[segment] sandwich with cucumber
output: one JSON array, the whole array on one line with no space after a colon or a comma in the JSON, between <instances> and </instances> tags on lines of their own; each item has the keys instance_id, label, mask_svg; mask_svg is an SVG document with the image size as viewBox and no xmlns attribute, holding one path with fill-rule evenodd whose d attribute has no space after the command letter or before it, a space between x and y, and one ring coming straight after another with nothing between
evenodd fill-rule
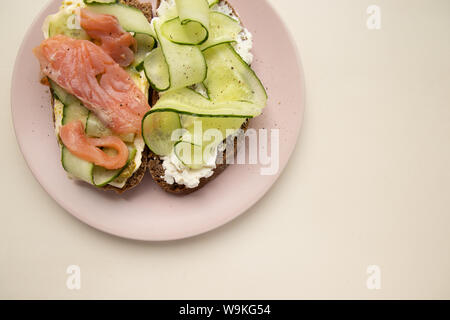
<instances>
[{"instance_id":1,"label":"sandwich with cucumber","mask_svg":"<svg viewBox=\"0 0 450 320\"><path fill-rule=\"evenodd\" d=\"M116 1L112 0L72 0L63 2L58 12L47 17L43 27L45 40L33 51L39 61L44 79L51 89L55 131L61 150L61 162L69 177L86 182L100 189L111 190L121 193L131 189L139 184L147 171L148 159L148 150L141 135L141 123L144 115L150 110L149 97L149 83L143 71L138 71L136 67L142 63L145 57L155 46L156 42L150 22L152 18L152 4L131 0Z\"/></svg>"},{"instance_id":2,"label":"sandwich with cucumber","mask_svg":"<svg viewBox=\"0 0 450 320\"><path fill-rule=\"evenodd\" d=\"M251 67L252 59L252 35L244 26L238 14L227 0L163 0L157 2L156 14L152 21L152 25L158 46L146 57L141 65L153 89L152 98L152 108L143 119L142 132L145 141L150 150L150 154L148 167L154 181L167 192L177 194L189 194L205 186L227 168L230 157L234 157L237 151L236 139L251 125L251 119L260 115L267 103L267 96L265 88Z\"/></svg>"}]
</instances>

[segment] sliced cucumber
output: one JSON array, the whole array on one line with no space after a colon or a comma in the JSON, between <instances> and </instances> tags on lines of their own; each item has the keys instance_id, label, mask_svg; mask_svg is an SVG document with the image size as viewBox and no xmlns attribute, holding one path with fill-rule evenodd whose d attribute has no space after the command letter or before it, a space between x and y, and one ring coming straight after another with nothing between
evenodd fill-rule
<instances>
[{"instance_id":1,"label":"sliced cucumber","mask_svg":"<svg viewBox=\"0 0 450 320\"><path fill-rule=\"evenodd\" d=\"M242 124L245 119L254 117L261 113L261 108L253 103L238 101L212 102L189 88L184 88L179 90L166 93L162 95L151 111L147 113L143 120L142 133L147 146L157 155L164 156L171 154L175 143L179 140L179 135L174 135L177 129L187 128L188 130L195 128L187 123L186 116L190 116L203 119L207 125L204 127L216 128L230 129ZM182 115L184 125L181 124L179 115Z\"/></svg>"},{"instance_id":2,"label":"sliced cucumber","mask_svg":"<svg viewBox=\"0 0 450 320\"><path fill-rule=\"evenodd\" d=\"M86 123L86 134L91 137L95 137L98 138L110 136L114 135L114 133L102 123L99 119L93 112L89 112L89 114ZM131 143L135 140L136 135L133 133L125 135L119 135L120 139L124 141L124 142Z\"/></svg>"},{"instance_id":3,"label":"sliced cucumber","mask_svg":"<svg viewBox=\"0 0 450 320\"><path fill-rule=\"evenodd\" d=\"M62 121L62 125L65 125L73 121L80 120L82 121L85 126L89 115L89 110L84 107L81 103L82 102L75 102L75 103L64 105L63 117Z\"/></svg>"},{"instance_id":4,"label":"sliced cucumber","mask_svg":"<svg viewBox=\"0 0 450 320\"><path fill-rule=\"evenodd\" d=\"M221 1L219 0L208 0L209 7L211 7L219 3Z\"/></svg>"},{"instance_id":5,"label":"sliced cucumber","mask_svg":"<svg viewBox=\"0 0 450 320\"><path fill-rule=\"evenodd\" d=\"M210 13L210 18L209 39L199 47L203 50L218 44L223 43L227 43L235 42L239 34L242 30L242 26L238 21L227 15L222 13L214 11Z\"/></svg>"},{"instance_id":6,"label":"sliced cucumber","mask_svg":"<svg viewBox=\"0 0 450 320\"><path fill-rule=\"evenodd\" d=\"M210 13L208 1L203 0L175 0L176 5L180 21L184 25L192 23L196 23L200 24L207 30L209 27L209 11Z\"/></svg>"},{"instance_id":7,"label":"sliced cucumber","mask_svg":"<svg viewBox=\"0 0 450 320\"><path fill-rule=\"evenodd\" d=\"M144 60L147 55L151 52L154 47L156 43L156 41L154 37L146 34L135 34L135 38L137 42L137 52L135 53L135 57L134 61L132 65L134 67L136 67L143 63Z\"/></svg>"},{"instance_id":8,"label":"sliced cucumber","mask_svg":"<svg viewBox=\"0 0 450 320\"><path fill-rule=\"evenodd\" d=\"M91 38L87 34L79 25L78 16L79 15L64 11L61 11L56 14L51 16L49 19L49 23L48 36L51 37L58 35L65 35L72 38L76 39L87 40Z\"/></svg>"},{"instance_id":9,"label":"sliced cucumber","mask_svg":"<svg viewBox=\"0 0 450 320\"><path fill-rule=\"evenodd\" d=\"M88 136L101 138L99 137L111 136L113 135L112 131L104 125L94 113L90 112L87 119L86 126L86 133Z\"/></svg>"},{"instance_id":10,"label":"sliced cucumber","mask_svg":"<svg viewBox=\"0 0 450 320\"><path fill-rule=\"evenodd\" d=\"M148 115L144 117L142 125L142 132L145 143L150 149L154 153L161 156L167 156L172 152L175 141L171 137L176 130L181 129L180 118L176 112L164 112L162 113L155 113L152 115Z\"/></svg>"},{"instance_id":11,"label":"sliced cucumber","mask_svg":"<svg viewBox=\"0 0 450 320\"><path fill-rule=\"evenodd\" d=\"M169 92L163 94L153 108L146 114L149 115L159 112L175 112L179 114L194 115L198 117L238 118L252 118L260 115L262 110L260 106L250 102L242 100L238 101L219 101L209 100L193 90L188 88L183 88L178 90Z\"/></svg>"},{"instance_id":12,"label":"sliced cucumber","mask_svg":"<svg viewBox=\"0 0 450 320\"><path fill-rule=\"evenodd\" d=\"M153 37L155 36L152 28L149 22L143 13L139 9L132 7L119 3L106 4L102 3L93 3L87 5L87 8L92 11L101 14L107 14L115 16L118 20L122 28L129 32L133 32L141 34L146 34Z\"/></svg>"},{"instance_id":13,"label":"sliced cucumber","mask_svg":"<svg viewBox=\"0 0 450 320\"><path fill-rule=\"evenodd\" d=\"M137 151L134 146L129 146L129 158L127 164L123 168L116 170L108 170L102 167L96 166L92 163L86 161L72 154L66 147L62 146L62 165L66 172L67 172L76 178L98 187L104 187L119 177L122 173L129 165L131 161L135 158ZM104 151L108 153L110 151L106 150Z\"/></svg>"},{"instance_id":14,"label":"sliced cucumber","mask_svg":"<svg viewBox=\"0 0 450 320\"><path fill-rule=\"evenodd\" d=\"M216 160L218 149L218 145L223 141L219 141L216 143L211 144L203 143L202 145L198 145L188 141L181 140L175 143L173 151L178 160L185 166L191 169L196 170L203 168L206 164L210 166L214 164Z\"/></svg>"},{"instance_id":15,"label":"sliced cucumber","mask_svg":"<svg viewBox=\"0 0 450 320\"><path fill-rule=\"evenodd\" d=\"M137 151L134 146L128 146L129 152L129 158L126 165L123 168L115 170L108 170L102 167L94 166L92 174L92 182L95 186L99 187L103 187L107 185L113 181L121 175L123 171L127 168L131 161L135 158ZM104 151L107 153L110 151L106 150Z\"/></svg>"},{"instance_id":16,"label":"sliced cucumber","mask_svg":"<svg viewBox=\"0 0 450 320\"><path fill-rule=\"evenodd\" d=\"M58 100L62 102L64 106L63 111L62 126L72 121L76 120L80 120L86 125L89 115L89 110L83 106L83 104L74 96L68 93L62 88L54 82L55 81L50 80L50 86L53 94Z\"/></svg>"},{"instance_id":17,"label":"sliced cucumber","mask_svg":"<svg viewBox=\"0 0 450 320\"><path fill-rule=\"evenodd\" d=\"M62 165L66 172L70 173L74 177L90 184L92 184L94 165L91 163L81 159L72 154L66 147L62 146L62 151L61 159Z\"/></svg>"},{"instance_id":18,"label":"sliced cucumber","mask_svg":"<svg viewBox=\"0 0 450 320\"><path fill-rule=\"evenodd\" d=\"M161 31L162 35L171 41L178 44L189 45L199 45L203 43L208 39L209 35L209 31L201 23L191 22L183 24L178 17L167 21L163 23L161 27Z\"/></svg>"},{"instance_id":19,"label":"sliced cucumber","mask_svg":"<svg viewBox=\"0 0 450 320\"><path fill-rule=\"evenodd\" d=\"M164 91L169 89L170 85L170 78L169 69L161 48L159 47L150 52L150 54L146 57L144 61L143 66L146 76L150 83L153 88L158 91Z\"/></svg>"},{"instance_id":20,"label":"sliced cucumber","mask_svg":"<svg viewBox=\"0 0 450 320\"><path fill-rule=\"evenodd\" d=\"M55 81L50 80L50 86L54 97L58 99L64 106L63 110L62 125L64 125L72 121L76 120L80 120L86 125L88 118L89 114L89 110L83 106L81 102L74 96L68 93L62 88L54 82Z\"/></svg>"},{"instance_id":21,"label":"sliced cucumber","mask_svg":"<svg viewBox=\"0 0 450 320\"><path fill-rule=\"evenodd\" d=\"M155 21L154 25L158 40L169 70L169 76L170 90L174 90L190 86L203 81L207 75L207 66L203 55L201 51L197 46L185 45L180 45L172 42L161 34L161 21ZM165 72L164 68L160 69ZM160 77L164 78L165 74Z\"/></svg>"},{"instance_id":22,"label":"sliced cucumber","mask_svg":"<svg viewBox=\"0 0 450 320\"><path fill-rule=\"evenodd\" d=\"M267 105L267 94L264 87L259 79L249 65L243 61L230 44L225 43L214 46L204 51L204 55L208 65L208 74L204 84L208 91L209 97L214 101L226 101L241 100L250 101L263 108Z\"/></svg>"},{"instance_id":23,"label":"sliced cucumber","mask_svg":"<svg viewBox=\"0 0 450 320\"><path fill-rule=\"evenodd\" d=\"M74 96L68 93L67 92L67 91L60 87L57 83L50 79L49 81L50 83L50 87L53 95L65 105L73 103L77 101L79 100Z\"/></svg>"},{"instance_id":24,"label":"sliced cucumber","mask_svg":"<svg viewBox=\"0 0 450 320\"><path fill-rule=\"evenodd\" d=\"M174 152L177 158L186 166L192 169L200 169L204 166L203 153L203 147L190 142L184 141L180 141L174 144Z\"/></svg>"},{"instance_id":25,"label":"sliced cucumber","mask_svg":"<svg viewBox=\"0 0 450 320\"><path fill-rule=\"evenodd\" d=\"M230 131L234 132L241 128L242 124L248 119L240 118L226 118L204 117L200 117L183 115L180 116L182 128L186 129L190 133L192 137L195 137L196 131L196 126L201 125L202 133L204 133L211 129L214 129L219 131L221 135L222 139L220 139L219 143L223 141L230 133ZM209 144L211 139L201 139L204 145ZM193 140L197 143L198 143L198 140Z\"/></svg>"},{"instance_id":26,"label":"sliced cucumber","mask_svg":"<svg viewBox=\"0 0 450 320\"><path fill-rule=\"evenodd\" d=\"M182 128L186 130L189 134L185 133L183 136L183 141L192 142L198 146L202 145L202 162L196 161L192 164L182 162L187 166L193 169L196 169L208 164L211 165L211 161L214 161L217 154L217 147L230 135L236 133L236 131L240 129L242 125L246 120L242 118L226 118L200 117L184 115L180 116ZM210 131L212 129L215 131Z\"/></svg>"},{"instance_id":27,"label":"sliced cucumber","mask_svg":"<svg viewBox=\"0 0 450 320\"><path fill-rule=\"evenodd\" d=\"M165 22L161 27L162 35L174 43L186 45L199 45L205 42L209 36L209 28L210 24L209 17L209 5L207 1L203 0L175 0L178 16L175 18Z\"/></svg>"}]
</instances>

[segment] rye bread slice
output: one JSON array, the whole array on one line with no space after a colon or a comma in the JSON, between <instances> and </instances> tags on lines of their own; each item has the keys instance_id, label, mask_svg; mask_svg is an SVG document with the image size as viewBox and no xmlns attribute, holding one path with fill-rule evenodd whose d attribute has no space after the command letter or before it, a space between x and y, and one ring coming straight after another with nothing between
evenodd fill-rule
<instances>
[{"instance_id":1,"label":"rye bread slice","mask_svg":"<svg viewBox=\"0 0 450 320\"><path fill-rule=\"evenodd\" d=\"M149 154L150 152L147 146L146 146L142 154L141 165L137 171L129 178L123 188L119 188L109 185L98 189L106 191L113 191L119 194L121 194L138 186L146 174L149 161ZM145 16L150 23L153 17L153 13L152 4L148 2L142 2L139 0L121 0L120 2L127 5L134 7L142 11ZM55 103L53 95L51 95L51 104L53 108ZM54 121L54 112L52 112ZM152 93L150 90L150 98ZM48 84L48 78L47 81Z\"/></svg>"},{"instance_id":2,"label":"rye bread slice","mask_svg":"<svg viewBox=\"0 0 450 320\"><path fill-rule=\"evenodd\" d=\"M184 185L181 185L176 183L172 184L168 184L164 179L165 172L162 159L157 155L150 151L149 154L149 160L148 167L153 180L166 192L179 195L188 195L202 188L210 182L217 178L230 165L226 164L219 164L210 178L202 178L198 187L194 188L189 188ZM159 98L159 93L153 89L152 96L152 106L155 105ZM225 0L221 0L220 3L226 3L231 9L235 16L239 17L235 9L231 6L229 2ZM234 155L236 155L238 151L237 146L237 139L236 137L233 144L234 148ZM247 120L241 128L244 132L248 129L249 121ZM160 8L161 0L157 0L156 4L156 8ZM223 159L226 159L227 150L223 150Z\"/></svg>"}]
</instances>

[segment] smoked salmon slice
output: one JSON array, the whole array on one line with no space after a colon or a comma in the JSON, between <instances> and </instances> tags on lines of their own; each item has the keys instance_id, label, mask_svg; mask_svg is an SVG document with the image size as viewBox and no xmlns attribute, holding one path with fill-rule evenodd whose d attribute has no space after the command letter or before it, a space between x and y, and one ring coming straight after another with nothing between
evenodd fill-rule
<instances>
[{"instance_id":1,"label":"smoked salmon slice","mask_svg":"<svg viewBox=\"0 0 450 320\"><path fill-rule=\"evenodd\" d=\"M61 35L57 35L42 42L40 46L34 49L34 53L39 60L43 74L50 78L69 93L75 96L107 126L115 133L120 134L140 133L142 118L150 109L146 96L136 85L125 70L120 67L110 56L98 46L88 40L77 40Z\"/></svg>"},{"instance_id":2,"label":"smoked salmon slice","mask_svg":"<svg viewBox=\"0 0 450 320\"><path fill-rule=\"evenodd\" d=\"M105 168L110 170L114 170L122 168L126 165L129 155L129 151L125 143L119 138L115 136L112 136L100 138L88 138L85 133L85 129L83 123L80 121L73 121L60 128L60 137L65 147L74 155L84 160ZM114 149L118 153L114 156L110 156L100 149L101 147Z\"/></svg>"},{"instance_id":3,"label":"smoked salmon slice","mask_svg":"<svg viewBox=\"0 0 450 320\"><path fill-rule=\"evenodd\" d=\"M81 26L87 33L93 39L100 42L100 47L117 62L120 66L125 67L129 66L134 61L134 54L137 49L137 41L130 33L123 30L119 23L117 18L111 15L101 14L96 13L84 8L81 11Z\"/></svg>"}]
</instances>

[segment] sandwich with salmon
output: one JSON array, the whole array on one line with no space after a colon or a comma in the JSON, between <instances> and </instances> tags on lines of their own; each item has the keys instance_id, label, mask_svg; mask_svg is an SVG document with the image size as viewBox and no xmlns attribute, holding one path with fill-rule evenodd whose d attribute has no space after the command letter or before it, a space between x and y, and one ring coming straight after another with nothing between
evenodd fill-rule
<instances>
[{"instance_id":1,"label":"sandwich with salmon","mask_svg":"<svg viewBox=\"0 0 450 320\"><path fill-rule=\"evenodd\" d=\"M46 18L43 28L45 40L33 51L39 61L44 80L51 88L55 130L61 149L61 159L63 167L71 178L83 181L101 189L114 191L121 193L131 189L139 184L147 171L149 151L142 138L141 127L143 117L150 110L149 97L149 83L143 70L139 71L137 67L156 44L150 22L152 18L152 5L134 0L123 0L119 2L114 0L72 0L63 2L58 12Z\"/></svg>"},{"instance_id":2,"label":"sandwich with salmon","mask_svg":"<svg viewBox=\"0 0 450 320\"><path fill-rule=\"evenodd\" d=\"M220 0L157 0L155 16L152 20L152 25L158 45L144 60L142 67L153 88L152 99L152 110L144 116L142 133L150 152L148 167L154 181L164 190L170 193L183 195L192 193L205 186L221 174L233 160L238 150L238 143L251 123L251 119L260 115L267 103L267 93L262 83L251 67L253 56L252 52L253 38L236 11L228 1Z\"/></svg>"}]
</instances>

